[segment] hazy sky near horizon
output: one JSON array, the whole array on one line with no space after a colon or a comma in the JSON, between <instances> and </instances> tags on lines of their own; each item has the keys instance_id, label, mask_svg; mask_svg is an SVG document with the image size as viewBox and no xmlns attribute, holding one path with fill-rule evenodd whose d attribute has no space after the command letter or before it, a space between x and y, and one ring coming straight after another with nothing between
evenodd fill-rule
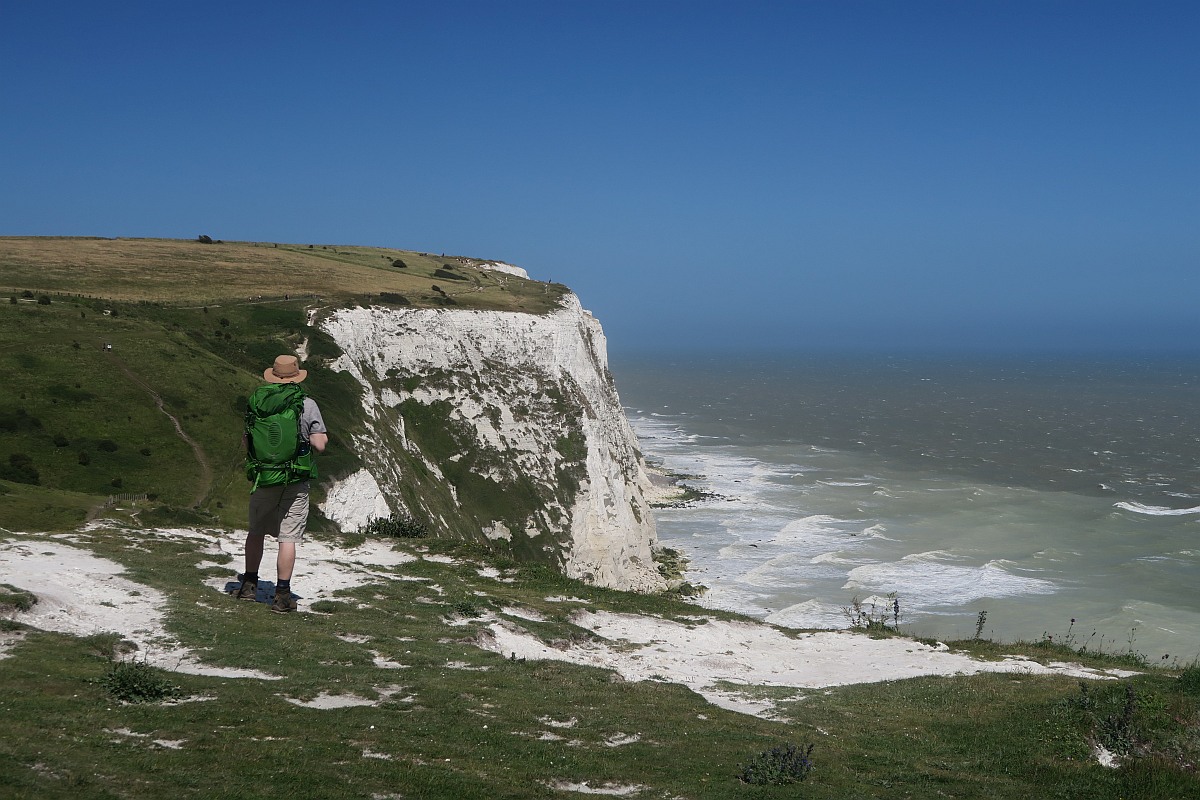
<instances>
[{"instance_id":1,"label":"hazy sky near horizon","mask_svg":"<svg viewBox=\"0 0 1200 800\"><path fill-rule=\"evenodd\" d=\"M178 237L376 245L506 260L572 287L604 324L613 352L692 347L898 350L932 348L1139 350L1200 350L1200 2L1098 0L738 2L623 0L380 2L0 2L0 234Z\"/></svg>"}]
</instances>

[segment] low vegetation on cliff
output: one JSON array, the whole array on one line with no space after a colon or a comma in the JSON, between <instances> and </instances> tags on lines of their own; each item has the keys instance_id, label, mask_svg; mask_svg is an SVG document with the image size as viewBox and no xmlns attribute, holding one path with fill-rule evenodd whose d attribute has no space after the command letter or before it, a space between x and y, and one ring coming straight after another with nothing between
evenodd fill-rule
<instances>
[{"instance_id":1,"label":"low vegetation on cliff","mask_svg":"<svg viewBox=\"0 0 1200 800\"><path fill-rule=\"evenodd\" d=\"M776 663L801 679L745 684L733 679L746 655L733 643L714 648L721 631L760 631L801 646L808 634L770 629L674 600L605 590L565 578L544 567L497 558L475 544L418 538L315 535L294 587L302 596L301 614L272 615L264 603L239 602L224 593L236 568L237 537L218 530L163 530L139 526L132 507L119 506L66 545L60 537L0 534L0 579L11 605L0 624L0 796L34 798L195 796L468 799L581 797L591 794L645 798L1074 798L1197 797L1200 699L1198 670L1139 670L1120 679L1082 681L1056 670L920 677L854 685L807 683L801 664ZM886 674L900 674L923 648L914 641L846 632ZM1049 663L1069 659L1103 670L1129 662L1062 649L988 643L995 655L1018 653ZM10 572L38 565L66 573L33 593L11 584ZM690 631L693 650L666 660L660 630ZM596 621L643 626L644 637L596 629ZM49 623L79 632L75 636L36 629ZM125 571L108 579L112 563Z\"/></svg>"},{"instance_id":2,"label":"low vegetation on cliff","mask_svg":"<svg viewBox=\"0 0 1200 800\"><path fill-rule=\"evenodd\" d=\"M245 525L247 501L238 436L246 398L278 352L304 351L310 376L305 385L319 401L332 430L339 432L319 467L326 477L347 474L359 465L350 439L364 428L359 385L348 375L328 368L340 351L315 325L324 309L362 304L547 312L559 306L567 288L488 269L477 259L368 247L176 240L0 237L0 342L0 363L6 376L0 388L0 526L16 529L71 529L115 498L136 499L160 520Z\"/></svg>"}]
</instances>

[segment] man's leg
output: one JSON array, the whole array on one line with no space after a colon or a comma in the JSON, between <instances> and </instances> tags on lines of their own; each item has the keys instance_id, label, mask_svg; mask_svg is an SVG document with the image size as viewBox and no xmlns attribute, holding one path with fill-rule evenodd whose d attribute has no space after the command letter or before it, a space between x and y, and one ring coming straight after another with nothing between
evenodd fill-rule
<instances>
[{"instance_id":1,"label":"man's leg","mask_svg":"<svg viewBox=\"0 0 1200 800\"><path fill-rule=\"evenodd\" d=\"M286 486L281 504L283 512L279 527L278 545L276 597L270 610L283 613L295 611L298 606L290 590L290 580L294 570L297 544L303 540L309 507L308 491L309 487L306 481Z\"/></svg>"},{"instance_id":2,"label":"man's leg","mask_svg":"<svg viewBox=\"0 0 1200 800\"><path fill-rule=\"evenodd\" d=\"M290 581L294 568L296 557L296 542L285 542L281 541L278 546L277 567L277 576L280 581Z\"/></svg>"},{"instance_id":3,"label":"man's leg","mask_svg":"<svg viewBox=\"0 0 1200 800\"><path fill-rule=\"evenodd\" d=\"M262 534L248 533L245 546L245 574L257 575L263 554L264 550L264 537Z\"/></svg>"},{"instance_id":4,"label":"man's leg","mask_svg":"<svg viewBox=\"0 0 1200 800\"><path fill-rule=\"evenodd\" d=\"M249 529L245 544L245 571L239 578L240 584L235 596L240 600L257 601L258 572L264 550L264 541L266 533L274 533L278 528L279 513L278 506L280 493L277 487L265 487L257 490L250 496L249 513Z\"/></svg>"}]
</instances>

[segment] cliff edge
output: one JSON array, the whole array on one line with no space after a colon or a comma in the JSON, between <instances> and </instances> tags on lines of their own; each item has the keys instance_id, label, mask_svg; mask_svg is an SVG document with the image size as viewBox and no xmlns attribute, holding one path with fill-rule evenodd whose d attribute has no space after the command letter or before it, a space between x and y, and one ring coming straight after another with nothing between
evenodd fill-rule
<instances>
[{"instance_id":1,"label":"cliff edge","mask_svg":"<svg viewBox=\"0 0 1200 800\"><path fill-rule=\"evenodd\" d=\"M344 351L330 368L351 374L362 386L362 406L369 423L353 441L364 468L330 486L321 511L344 529L354 529L372 517L408 513L441 536L487 540L493 548L525 560L543 560L571 576L599 586L650 592L666 587L651 557L656 530L645 492L650 484L607 366L606 341L600 325L572 293L567 295L558 309L544 315L515 312L370 306L333 310L316 324Z\"/></svg>"}]
</instances>

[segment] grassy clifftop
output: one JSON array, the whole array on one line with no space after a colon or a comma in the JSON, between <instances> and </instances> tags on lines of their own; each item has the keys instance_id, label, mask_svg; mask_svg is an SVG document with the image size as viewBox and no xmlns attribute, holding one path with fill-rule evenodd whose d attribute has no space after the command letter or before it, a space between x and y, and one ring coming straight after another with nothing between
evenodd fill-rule
<instances>
[{"instance_id":1,"label":"grassy clifftop","mask_svg":"<svg viewBox=\"0 0 1200 800\"><path fill-rule=\"evenodd\" d=\"M309 386L337 436L320 465L324 475L343 474L357 466L357 455L343 444L364 425L356 382L325 367L338 352L331 340L310 324L313 311L368 302L421 307L448 307L544 313L556 307L567 288L481 268L482 260L367 247L163 240L2 237L0 241L0 363L5 375L0 393L0 528L44 530L75 527L113 495L134 495L180 519L243 526L247 501L239 435L245 400L277 353L308 349Z\"/></svg>"},{"instance_id":2,"label":"grassy clifftop","mask_svg":"<svg viewBox=\"0 0 1200 800\"><path fill-rule=\"evenodd\" d=\"M236 242L205 243L195 240L0 237L0 292L28 291L89 296L117 301L199 305L311 296L333 302L350 302L386 292L400 295L407 304L430 307L458 305L462 307L543 313L555 307L567 288L479 268L485 260L373 247Z\"/></svg>"}]
</instances>

